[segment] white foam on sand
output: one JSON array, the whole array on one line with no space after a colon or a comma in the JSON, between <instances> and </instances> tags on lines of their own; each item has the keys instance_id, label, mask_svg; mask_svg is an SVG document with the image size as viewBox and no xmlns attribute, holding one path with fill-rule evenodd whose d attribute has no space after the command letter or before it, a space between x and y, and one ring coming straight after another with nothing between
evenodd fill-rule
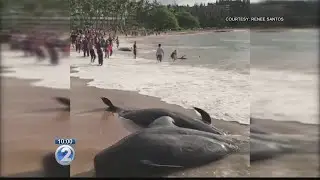
<instances>
[{"instance_id":1,"label":"white foam on sand","mask_svg":"<svg viewBox=\"0 0 320 180\"><path fill-rule=\"evenodd\" d=\"M125 55L115 51L115 55L104 61L104 66L89 65L89 58L81 58L74 50L71 54L72 66L75 66L78 73L72 73L71 76L87 79L94 79L87 85L100 88L109 89L113 89L135 91L141 94L157 97L169 103L180 105L186 108L192 108L192 106L196 106L208 111L213 118L221 119L229 121L237 121L245 124L249 124L250 107L249 100L249 75L245 75L232 72L223 71L219 71L207 68L187 66L174 66L169 62L158 63L154 60L140 59L136 59L130 58L131 54L129 53Z\"/></svg>"},{"instance_id":2,"label":"white foam on sand","mask_svg":"<svg viewBox=\"0 0 320 180\"><path fill-rule=\"evenodd\" d=\"M70 64L68 58L64 58L60 59L60 64L55 66L50 65L48 58L42 62L37 62L36 57L23 57L23 53L19 51L15 52L11 51L3 51L2 54L2 66L9 67L11 72L1 73L1 76L6 77L13 77L23 79L33 79L37 80L30 85L52 88L61 89L70 89Z\"/></svg>"},{"instance_id":3,"label":"white foam on sand","mask_svg":"<svg viewBox=\"0 0 320 180\"><path fill-rule=\"evenodd\" d=\"M250 72L251 78L252 95L251 98L251 113L253 117L262 118L284 121L296 121L311 124L319 124L319 111L318 103L319 105L318 84L318 74L305 74L296 72L284 71L259 70L251 68Z\"/></svg>"}]
</instances>

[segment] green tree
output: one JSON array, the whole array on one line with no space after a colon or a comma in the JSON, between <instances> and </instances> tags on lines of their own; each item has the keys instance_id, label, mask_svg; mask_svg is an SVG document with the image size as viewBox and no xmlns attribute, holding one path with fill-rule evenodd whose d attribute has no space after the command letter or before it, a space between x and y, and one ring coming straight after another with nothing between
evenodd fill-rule
<instances>
[{"instance_id":1,"label":"green tree","mask_svg":"<svg viewBox=\"0 0 320 180\"><path fill-rule=\"evenodd\" d=\"M199 28L200 26L199 20L195 17L191 15L191 13L184 11L182 12L180 12L176 13L176 17L178 21L180 27L186 29Z\"/></svg>"},{"instance_id":2,"label":"green tree","mask_svg":"<svg viewBox=\"0 0 320 180\"><path fill-rule=\"evenodd\" d=\"M164 6L154 7L150 14L148 18L148 27L157 30L167 30L172 29L170 30L175 30L179 28L178 22L174 14L170 11L169 11L167 7Z\"/></svg>"}]
</instances>

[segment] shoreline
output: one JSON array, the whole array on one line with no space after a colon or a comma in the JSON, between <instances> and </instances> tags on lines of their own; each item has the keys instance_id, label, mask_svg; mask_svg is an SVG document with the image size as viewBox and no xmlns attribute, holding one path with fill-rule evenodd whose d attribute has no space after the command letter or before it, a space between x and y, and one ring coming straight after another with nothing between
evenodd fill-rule
<instances>
[{"instance_id":1,"label":"shoreline","mask_svg":"<svg viewBox=\"0 0 320 180\"><path fill-rule=\"evenodd\" d=\"M75 77L72 76L72 78L76 78L85 82L85 86L95 88L100 90L113 91L121 91L127 93L135 94L136 95L143 96L149 98L153 98L157 99L163 103L170 105L178 106L186 110L192 110L194 109L189 109L176 104L172 104L162 100L161 98L153 96L142 94L136 91L123 90L113 89L108 89L100 88L92 86L88 86L88 83L94 80L95 79L90 79ZM247 124L236 121L228 121L221 119L214 119L214 120L227 122L236 123L242 126L247 126L251 124ZM75 73L78 71L74 70L73 69L73 73Z\"/></svg>"},{"instance_id":2,"label":"shoreline","mask_svg":"<svg viewBox=\"0 0 320 180\"><path fill-rule=\"evenodd\" d=\"M284 121L273 119L260 117L256 117L250 116L250 119L254 119L257 122L268 121L268 122L272 121L272 123L287 124L285 123L292 124L293 124L305 126L317 125L319 124L308 123L297 121L293 121L287 120L289 121ZM164 103L181 107L182 108L188 110L193 110L191 109L187 109L181 106L174 104L168 103L162 100L160 99L162 98L141 94L136 91L123 90L113 89L107 89L90 86L90 87L95 88L102 90L113 91L121 91L129 93L135 93L138 95L144 96L146 97L155 98ZM32 83L42 80L43 79L26 79L14 77L2 77L0 78L6 79L4 78L20 80L24 80L28 81L30 86L35 87L51 89L60 90L68 90L66 89L56 88L52 87L36 86L32 85ZM11 73L15 71L11 70L9 70L13 67L1 66L0 69L0 77L2 72L3 73ZM95 79L89 78L88 79L84 78L70 76L71 79L74 78L85 81L85 86L89 87L87 84ZM233 123L237 123L237 124L246 126L251 124L247 124L236 121L228 121L221 119L216 119L216 120L229 122ZM77 73L78 71L74 69L78 67L70 65L70 74Z\"/></svg>"},{"instance_id":3,"label":"shoreline","mask_svg":"<svg viewBox=\"0 0 320 180\"><path fill-rule=\"evenodd\" d=\"M292 124L293 124L305 126L317 125L319 124L307 123L306 123L298 121L293 121L287 120L289 121L284 121L273 119L266 118L260 117L256 117L250 116L250 119L256 119L254 120L258 122L267 121L272 121L272 123L287 124L285 123ZM77 78L77 79L85 81L86 86L103 90L110 90L121 91L131 93L135 93L138 95L149 97L156 98L165 103L172 105L177 105L175 104L168 103L162 100L160 99L162 98L146 95L138 93L140 92L134 91L124 90L112 89L108 89L100 88L92 86L88 86L88 83L94 80L95 79L90 78L86 79L87 78L83 78L71 76L73 78ZM237 123L240 125L244 125L246 126L251 124L247 124L236 121L228 121L221 119L216 119L216 120L228 122ZM78 71L74 69L78 67L71 67L72 74L73 73L77 73ZM187 109L187 108L182 107L182 108ZM179 106L178 104L177 106ZM188 110L190 110L189 108Z\"/></svg>"},{"instance_id":4,"label":"shoreline","mask_svg":"<svg viewBox=\"0 0 320 180\"><path fill-rule=\"evenodd\" d=\"M122 90L114 89L108 89L100 88L92 86L90 86L86 85L94 79L88 79L76 77L71 76L71 82L74 81L83 81L80 83L83 83L83 86L87 86L86 87L95 89L98 91L100 91L113 92L111 91L125 93L131 94L135 96L140 96L143 98L150 98L154 99L162 104L166 104L169 106L175 106L179 108L179 109L183 109L190 112L191 110L191 112L195 111L192 109L188 109L181 106L180 105L172 104L166 102L157 97L141 94L139 92L133 91ZM214 121L220 121L234 123L239 125L240 126L247 126L251 124L247 124L241 123L237 121L228 121L221 119L211 119ZM191 113L194 115L196 114Z\"/></svg>"}]
</instances>

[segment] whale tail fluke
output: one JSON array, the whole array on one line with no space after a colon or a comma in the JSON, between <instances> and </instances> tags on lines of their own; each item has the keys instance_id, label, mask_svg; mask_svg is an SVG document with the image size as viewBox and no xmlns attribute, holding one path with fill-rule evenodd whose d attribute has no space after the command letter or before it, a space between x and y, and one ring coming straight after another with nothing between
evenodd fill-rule
<instances>
[{"instance_id":1,"label":"whale tail fluke","mask_svg":"<svg viewBox=\"0 0 320 180\"><path fill-rule=\"evenodd\" d=\"M200 112L201 118L202 116L202 121L207 124L211 124L211 118L209 114L205 111L204 110L197 107L193 107L199 114Z\"/></svg>"},{"instance_id":2,"label":"whale tail fluke","mask_svg":"<svg viewBox=\"0 0 320 180\"><path fill-rule=\"evenodd\" d=\"M114 106L111 101L107 98L103 97L101 97L101 99L105 105L109 106L110 107L106 110L113 112L116 112L118 109L118 107Z\"/></svg>"}]
</instances>

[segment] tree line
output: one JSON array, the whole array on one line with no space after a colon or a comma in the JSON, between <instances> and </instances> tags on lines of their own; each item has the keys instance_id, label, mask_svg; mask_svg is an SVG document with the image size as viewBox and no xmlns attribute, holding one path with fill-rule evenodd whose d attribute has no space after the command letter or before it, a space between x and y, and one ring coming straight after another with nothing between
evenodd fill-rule
<instances>
[{"instance_id":1,"label":"tree line","mask_svg":"<svg viewBox=\"0 0 320 180\"><path fill-rule=\"evenodd\" d=\"M75 27L92 26L101 27L107 22L107 26L119 29L150 29L158 31L167 30L171 29L176 30L183 28L199 28L200 24L197 18L187 11L175 11L175 9L170 9L166 6L162 5L157 1L152 2L145 0L136 1L124 0L70 0L70 6L72 26Z\"/></svg>"},{"instance_id":2,"label":"tree line","mask_svg":"<svg viewBox=\"0 0 320 180\"><path fill-rule=\"evenodd\" d=\"M61 16L70 18L70 28L80 28L88 26L102 28L107 27L122 30L143 29L159 31L192 29L196 28L247 27L260 27L267 26L271 27L278 26L290 27L317 26L319 18L317 14L319 2L315 0L307 1L273 1L269 0L258 3L251 3L246 0L236 0L232 1L220 0L213 4L196 4L192 6L184 6L175 4L171 5L163 5L156 0L139 0L135 1L129 0L30 0L19 1L1 0L2 16L5 15L19 14L23 16L31 16L36 17L45 16L54 17ZM268 22L229 22L224 19L229 16L244 16L248 17L253 16L279 16L284 17L284 21ZM11 20L9 24L14 24Z\"/></svg>"},{"instance_id":3,"label":"tree line","mask_svg":"<svg viewBox=\"0 0 320 180\"><path fill-rule=\"evenodd\" d=\"M83 26L90 21L88 25L99 24L92 21L89 17L111 18L110 23L111 27L115 27L127 29L149 29L159 31L192 29L197 28L246 27L244 28L257 27L314 27L318 25L319 18L317 14L319 2L315 0L305 1L300 0L292 1L279 0L279 1L268 0L257 3L251 3L247 0L235 0L231 1L225 0L218 0L215 4L211 3L206 4L202 3L191 6L184 6L175 4L171 5L163 5L156 0L152 1L142 0L137 1L123 0L71 0L71 18L78 19L77 26ZM224 20L229 16L255 17L283 17L284 21L262 22L254 22L250 21L242 22L237 21L233 22Z\"/></svg>"}]
</instances>

